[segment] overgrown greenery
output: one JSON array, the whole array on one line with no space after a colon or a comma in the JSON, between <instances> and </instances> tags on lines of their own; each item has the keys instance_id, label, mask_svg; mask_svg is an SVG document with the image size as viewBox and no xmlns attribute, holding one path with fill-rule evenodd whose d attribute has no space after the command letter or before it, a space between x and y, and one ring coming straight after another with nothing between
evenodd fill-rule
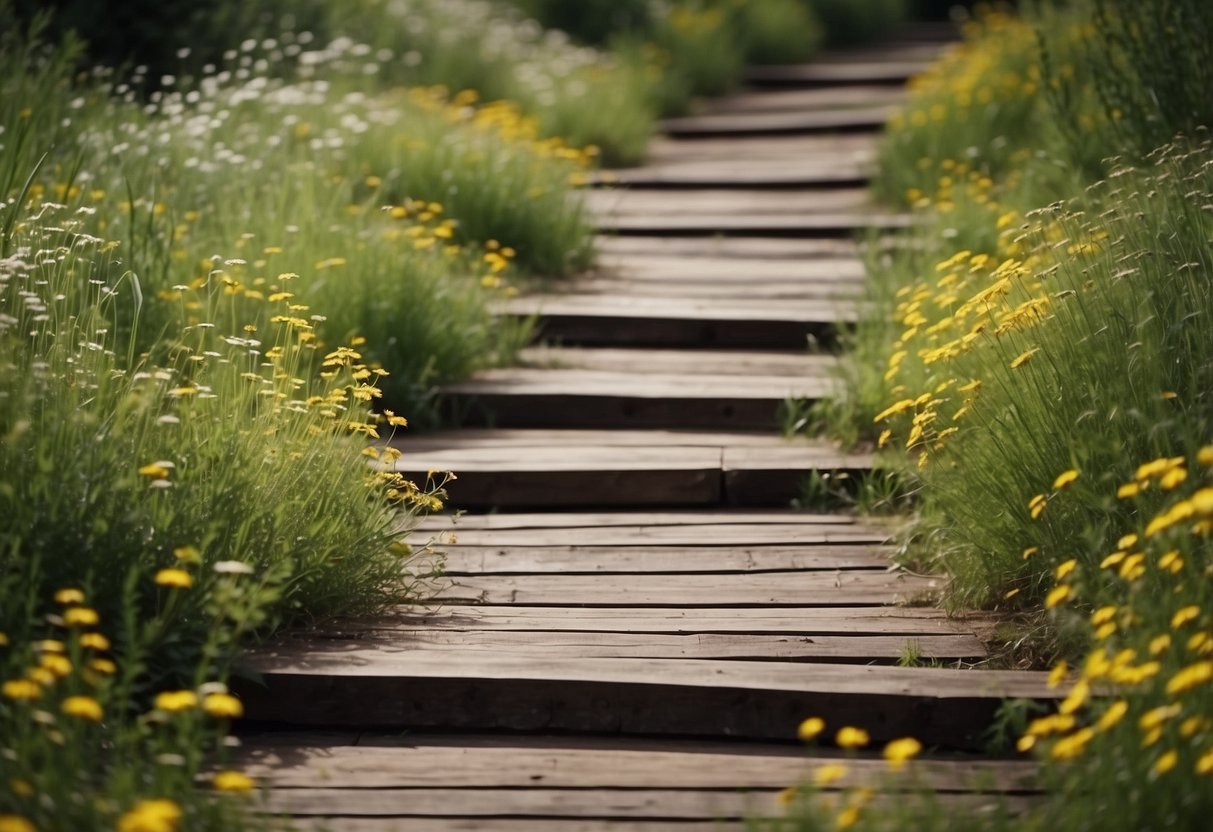
<instances>
[{"instance_id":1,"label":"overgrown greenery","mask_svg":"<svg viewBox=\"0 0 1213 832\"><path fill-rule=\"evenodd\" d=\"M871 316L857 332L848 397L825 412L859 417L917 495L921 509L907 550L952 575L952 603L1014 610L1032 627L1036 649L1054 656L1053 680L1070 691L1057 710L1028 722L1017 747L1043 761L1047 799L1012 817L956 817L928 798L877 808L860 795L833 812L799 801L786 828L813 829L845 824L865 829L1194 829L1211 810L1208 777L1213 774L1213 610L1208 577L1213 567L1213 345L1207 320L1213 311L1212 178L1207 96L1187 81L1206 74L1213 9L1195 2L1123 3L1095 1L1030 8L1021 19L998 12L972 25L965 41L916 84L905 113L889 126L878 187L887 198L913 206L919 221L909 243L871 255Z\"/></svg>"}]
</instances>

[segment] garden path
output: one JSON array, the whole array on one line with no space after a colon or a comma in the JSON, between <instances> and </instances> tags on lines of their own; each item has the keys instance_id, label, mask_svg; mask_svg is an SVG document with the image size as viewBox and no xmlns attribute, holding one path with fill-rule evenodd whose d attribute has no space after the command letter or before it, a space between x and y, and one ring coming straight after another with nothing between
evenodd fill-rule
<instances>
[{"instance_id":1,"label":"garden path","mask_svg":"<svg viewBox=\"0 0 1213 832\"><path fill-rule=\"evenodd\" d=\"M936 42L908 39L801 67L755 69L751 88L669 125L645 167L615 173L627 187L593 191L589 202L604 233L597 271L554 292L512 300L502 314L536 316L545 345L528 349L520 367L489 372L444 391L467 428L401 440L401 471L455 470L449 501L472 514L427 519L416 535L434 535L447 563L435 604L287 638L253 656L265 684L243 689L248 714L264 730L246 735L242 763L272 786L272 806L302 819L325 818L334 830L496 830L500 832L689 832L741 828L741 817L775 811L779 793L840 753L826 746L808 754L796 742L797 725L808 715L867 728L875 744L913 734L931 749L919 772L947 800L971 809L991 800L975 790L975 774L1013 805L1034 793L1030 764L975 756L1002 696L1051 698L1041 674L961 669L984 656L991 623L978 615L954 620L930 604L941 580L898 570L889 562L891 527L841 514L812 514L786 508L809 473L862 476L871 460L820 441L781 439L777 416L785 398L813 399L829 392L837 328L853 319L863 271L853 237L865 228L899 228L906 220L872 206L862 185L874 156L875 134L906 77L940 48ZM839 787L876 781L883 764L875 752L856 760ZM898 666L907 655L938 666Z\"/></svg>"}]
</instances>

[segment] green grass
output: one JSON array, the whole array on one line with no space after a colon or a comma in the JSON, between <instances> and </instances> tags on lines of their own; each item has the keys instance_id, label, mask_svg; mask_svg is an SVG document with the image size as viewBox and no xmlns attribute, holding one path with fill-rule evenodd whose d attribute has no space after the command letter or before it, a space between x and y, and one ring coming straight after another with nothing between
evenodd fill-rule
<instances>
[{"instance_id":1,"label":"green grass","mask_svg":"<svg viewBox=\"0 0 1213 832\"><path fill-rule=\"evenodd\" d=\"M1057 12L1044 7L1023 23L998 17L970 31L971 41L918 83L904 117L891 125L883 156L881 193L915 205L918 222L907 243L870 254L869 311L854 337L847 398L820 411L828 422L857 416L909 481L919 508L906 551L916 564L949 572L952 605L991 607L1014 615L1007 642L1030 642L1027 653L1050 656L1056 681L1071 687L1057 713L1025 715L1015 745L1043 762L1047 798L1019 816L956 817L928 798L881 807L851 792L844 807L864 803L851 819L810 801L794 802L785 829L817 829L853 819L857 829L1193 829L1210 811L1208 780L1213 768L1213 605L1207 576L1213 567L1213 408L1213 345L1206 319L1213 313L1210 143L1195 117L1204 98L1176 87L1150 94L1151 67L1132 77L1112 71L1134 48L1119 40L1131 27L1142 44L1157 43L1166 27L1144 9L1106 19L1106 4L1090 3ZM1075 32L1109 50L1100 58L1074 43ZM1149 143L1182 129L1189 135L1153 150ZM1068 118L1087 127L1079 134L1049 126ZM1178 65L1199 59L1201 46L1175 56ZM1176 2L1158 9L1196 14L1196 6ZM1213 20L1204 10L1189 22L1196 32ZM990 92L983 111L971 106L982 89ZM1028 96L1024 80L1052 93ZM1106 103L1137 101L1116 115Z\"/></svg>"}]
</instances>

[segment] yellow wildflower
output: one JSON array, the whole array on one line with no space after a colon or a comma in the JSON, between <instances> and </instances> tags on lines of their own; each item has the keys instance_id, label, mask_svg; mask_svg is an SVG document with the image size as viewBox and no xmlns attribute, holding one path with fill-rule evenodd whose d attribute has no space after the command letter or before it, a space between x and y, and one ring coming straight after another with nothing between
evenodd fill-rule
<instances>
[{"instance_id":1,"label":"yellow wildflower","mask_svg":"<svg viewBox=\"0 0 1213 832\"><path fill-rule=\"evenodd\" d=\"M1016 369L1028 363L1035 354L1039 352L1039 348L1032 348L1022 353L1010 362L1009 367L1012 369Z\"/></svg>"},{"instance_id":2,"label":"yellow wildflower","mask_svg":"<svg viewBox=\"0 0 1213 832\"><path fill-rule=\"evenodd\" d=\"M198 703L198 698L195 692L190 690L163 691L154 698L154 707L159 710L171 713L181 712L193 709Z\"/></svg>"},{"instance_id":3,"label":"yellow wildflower","mask_svg":"<svg viewBox=\"0 0 1213 832\"><path fill-rule=\"evenodd\" d=\"M862 729L850 726L845 726L836 733L836 742L840 747L850 749L863 747L867 745L870 739L868 733Z\"/></svg>"},{"instance_id":4,"label":"yellow wildflower","mask_svg":"<svg viewBox=\"0 0 1213 832\"><path fill-rule=\"evenodd\" d=\"M1173 749L1162 754L1153 766L1153 773L1156 775L1162 775L1174 769L1178 761L1178 753Z\"/></svg>"},{"instance_id":5,"label":"yellow wildflower","mask_svg":"<svg viewBox=\"0 0 1213 832\"><path fill-rule=\"evenodd\" d=\"M30 821L23 816L12 814L0 815L0 832L37 832L36 826Z\"/></svg>"},{"instance_id":6,"label":"yellow wildflower","mask_svg":"<svg viewBox=\"0 0 1213 832\"><path fill-rule=\"evenodd\" d=\"M1053 588L1046 597L1045 604L1046 608L1051 609L1059 605L1071 597L1072 591L1069 585L1061 585Z\"/></svg>"},{"instance_id":7,"label":"yellow wildflower","mask_svg":"<svg viewBox=\"0 0 1213 832\"><path fill-rule=\"evenodd\" d=\"M1080 472L1076 469L1068 469L1057 476L1053 484L1053 490L1061 490L1066 488L1080 477Z\"/></svg>"},{"instance_id":8,"label":"yellow wildflower","mask_svg":"<svg viewBox=\"0 0 1213 832\"><path fill-rule=\"evenodd\" d=\"M243 714L243 707L241 701L236 697L226 693L210 693L204 697L202 708L210 716L218 718L240 718Z\"/></svg>"},{"instance_id":9,"label":"yellow wildflower","mask_svg":"<svg viewBox=\"0 0 1213 832\"><path fill-rule=\"evenodd\" d=\"M12 679L4 682L0 690L4 697L13 700L33 700L39 698L42 694L42 687L37 683L28 679Z\"/></svg>"},{"instance_id":10,"label":"yellow wildflower","mask_svg":"<svg viewBox=\"0 0 1213 832\"><path fill-rule=\"evenodd\" d=\"M241 793L251 792L255 787L255 780L242 772L231 770L227 770L216 773L212 780L213 787L219 791Z\"/></svg>"},{"instance_id":11,"label":"yellow wildflower","mask_svg":"<svg viewBox=\"0 0 1213 832\"><path fill-rule=\"evenodd\" d=\"M1047 684L1050 689L1056 688L1064 681L1069 671L1068 663L1061 659L1050 671L1047 678Z\"/></svg>"},{"instance_id":12,"label":"yellow wildflower","mask_svg":"<svg viewBox=\"0 0 1213 832\"><path fill-rule=\"evenodd\" d=\"M1196 605L1190 605L1184 607L1179 610L1172 616L1171 625L1171 629L1177 629L1190 622L1197 619L1200 615L1200 607Z\"/></svg>"},{"instance_id":13,"label":"yellow wildflower","mask_svg":"<svg viewBox=\"0 0 1213 832\"><path fill-rule=\"evenodd\" d=\"M71 607L64 612L63 619L65 625L71 627L85 627L94 626L99 623L99 617L97 613L94 609L86 607Z\"/></svg>"},{"instance_id":14,"label":"yellow wildflower","mask_svg":"<svg viewBox=\"0 0 1213 832\"><path fill-rule=\"evenodd\" d=\"M813 777L814 784L820 788L824 788L829 786L840 780L847 775L848 770L846 765L839 763L829 763L818 767L814 772Z\"/></svg>"},{"instance_id":15,"label":"yellow wildflower","mask_svg":"<svg viewBox=\"0 0 1213 832\"><path fill-rule=\"evenodd\" d=\"M192 576L184 570L172 568L158 570L154 578L154 582L158 585L173 588L186 589L191 587L193 582Z\"/></svg>"},{"instance_id":16,"label":"yellow wildflower","mask_svg":"<svg viewBox=\"0 0 1213 832\"><path fill-rule=\"evenodd\" d=\"M1121 721L1128 711L1128 702L1122 699L1114 702L1110 705L1107 708L1095 723L1095 728L1100 731L1107 731Z\"/></svg>"},{"instance_id":17,"label":"yellow wildflower","mask_svg":"<svg viewBox=\"0 0 1213 832\"><path fill-rule=\"evenodd\" d=\"M99 702L92 697L76 695L68 697L61 703L61 709L64 714L93 722L100 722L104 713Z\"/></svg>"},{"instance_id":18,"label":"yellow wildflower","mask_svg":"<svg viewBox=\"0 0 1213 832\"><path fill-rule=\"evenodd\" d=\"M101 633L93 632L81 634L79 641L80 645L85 648L103 651L109 649L111 645L109 639Z\"/></svg>"},{"instance_id":19,"label":"yellow wildflower","mask_svg":"<svg viewBox=\"0 0 1213 832\"><path fill-rule=\"evenodd\" d=\"M85 596L82 590L75 588L64 588L57 591L54 595L54 601L61 605L68 606L78 604L83 604L85 600Z\"/></svg>"},{"instance_id":20,"label":"yellow wildflower","mask_svg":"<svg viewBox=\"0 0 1213 832\"><path fill-rule=\"evenodd\" d=\"M1175 695L1186 692L1200 685L1213 680L1213 661L1201 661L1186 667L1177 672L1169 681L1166 687L1167 695Z\"/></svg>"},{"instance_id":21,"label":"yellow wildflower","mask_svg":"<svg viewBox=\"0 0 1213 832\"><path fill-rule=\"evenodd\" d=\"M888 742L882 754L888 762L891 769L897 771L904 767L907 761L918 755L922 750L922 744L913 737L905 737Z\"/></svg>"},{"instance_id":22,"label":"yellow wildflower","mask_svg":"<svg viewBox=\"0 0 1213 832\"><path fill-rule=\"evenodd\" d=\"M117 825L117 832L176 832L183 815L182 810L174 801L166 799L151 799L140 801L120 818Z\"/></svg>"},{"instance_id":23,"label":"yellow wildflower","mask_svg":"<svg viewBox=\"0 0 1213 832\"><path fill-rule=\"evenodd\" d=\"M807 742L817 737L826 727L824 720L818 717L809 717L801 722L798 728L797 735L800 740Z\"/></svg>"}]
</instances>

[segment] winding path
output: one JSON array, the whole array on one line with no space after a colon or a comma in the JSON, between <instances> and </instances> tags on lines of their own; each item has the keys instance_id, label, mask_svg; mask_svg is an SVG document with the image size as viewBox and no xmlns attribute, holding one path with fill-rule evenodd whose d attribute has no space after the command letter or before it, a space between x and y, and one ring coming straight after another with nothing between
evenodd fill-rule
<instances>
[{"instance_id":1,"label":"winding path","mask_svg":"<svg viewBox=\"0 0 1213 832\"><path fill-rule=\"evenodd\" d=\"M496 830L500 832L688 832L740 828L741 817L777 811L779 792L839 753L827 747L807 754L794 737L806 715L867 728L875 744L911 733L932 749L919 770L946 800L973 807L990 799L972 791L975 774L1013 801L1031 799L1031 765L974 756L1003 696L1053 698L1039 674L962 669L984 657L989 622L978 616L956 621L931 605L941 581L898 571L889 561L890 526L787 508L809 472L862 477L871 460L818 441L782 439L777 418L785 398L813 399L830 391L834 335L854 317L863 271L853 239L859 230L901 228L906 218L873 207L863 186L874 155L875 132L902 94L900 84L940 47L910 36L886 47L832 56L809 66L755 70L751 88L668 126L645 167L614 173L623 186L589 194L603 235L599 269L555 293L519 298L501 314L537 316L545 345L526 350L522 367L491 372L445 390L450 409L469 427L400 441L402 471L455 470L450 501L469 515L428 519L417 534L433 534L448 558L436 605L287 638L253 657L266 684L243 689L247 710L263 731L245 737L244 763L273 786L273 806L301 818L327 818L334 830ZM874 781L883 765L876 752L854 763L843 785ZM898 666L907 655L938 666Z\"/></svg>"}]
</instances>

